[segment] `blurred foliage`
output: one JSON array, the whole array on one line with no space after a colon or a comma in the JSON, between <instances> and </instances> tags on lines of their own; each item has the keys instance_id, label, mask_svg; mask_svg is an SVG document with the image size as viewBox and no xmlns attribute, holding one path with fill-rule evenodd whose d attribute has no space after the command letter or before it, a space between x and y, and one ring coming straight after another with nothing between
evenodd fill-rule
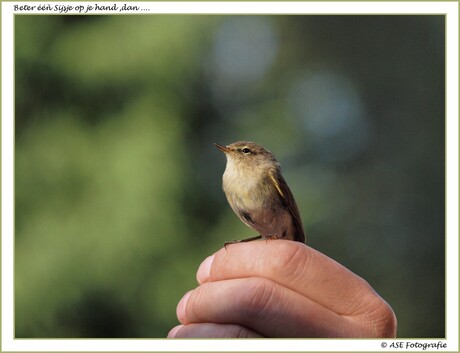
<instances>
[{"instance_id":1,"label":"blurred foliage","mask_svg":"<svg viewBox=\"0 0 460 353\"><path fill-rule=\"evenodd\" d=\"M195 273L201 261L228 240L254 235L230 211L220 185L226 159L211 145L248 139L261 143L276 154L299 205L307 233L307 244L330 256L367 280L397 313L400 337L445 337L444 178L444 16L192 16L170 15L100 16L19 16L15 16L15 96L16 100L15 189L15 337L164 337L176 323L175 306L184 293L196 285Z\"/></svg>"}]
</instances>

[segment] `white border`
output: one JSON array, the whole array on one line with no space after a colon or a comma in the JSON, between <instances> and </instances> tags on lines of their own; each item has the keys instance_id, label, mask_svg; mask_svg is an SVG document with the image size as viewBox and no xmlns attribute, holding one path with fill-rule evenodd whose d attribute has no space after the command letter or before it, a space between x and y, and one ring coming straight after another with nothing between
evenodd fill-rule
<instances>
[{"instance_id":1,"label":"white border","mask_svg":"<svg viewBox=\"0 0 460 353\"><path fill-rule=\"evenodd\" d=\"M27 5L36 7L40 4L62 5L75 7L70 13L78 13L77 6L86 6L92 2L2 2L2 9L2 270L2 351L114 351L278 351L395 351L388 346L393 342L407 342L436 343L440 340L383 340L377 339L355 340L321 340L317 339L301 340L188 340L145 339L107 340L14 339L13 272L14 226L14 177L14 48L13 39L15 14L59 14L55 11L14 11L14 5ZM191 2L127 2L131 6L138 6L142 9L141 14L154 13L164 13L237 14L246 13L269 14L379 14L446 14L447 57L446 55L446 88L446 187L448 191L446 195L446 264L447 268L446 307L446 340L440 341L447 344L447 349L438 349L442 351L458 351L458 186L458 11L458 2L452 2ZM111 11L91 11L100 14L115 14ZM381 348L383 342L387 343L387 348ZM409 351L423 351L420 347ZM98 4L108 5L113 3L102 2ZM122 3L116 3L121 7Z\"/></svg>"},{"instance_id":2,"label":"white border","mask_svg":"<svg viewBox=\"0 0 460 353\"><path fill-rule=\"evenodd\" d=\"M136 13L143 14L149 13L164 14L245 14L249 13L264 14L368 14L372 13L395 14L437 14L454 13L457 6L454 1L436 2L396 2L392 1L372 2L347 2L343 1L337 2L315 2L285 1L277 2L248 1L200 2L182 1L160 2L126 2L130 6L138 6L141 10ZM5 8L18 14L61 14L56 10L39 10L39 5L50 4L54 6L66 7L70 6L74 8L66 14L84 14L86 11L78 9L80 5L84 7L96 4L110 6L116 3L119 9L115 11L105 10L94 11L89 12L95 14L133 13L133 11L119 11L124 2L93 2L89 1L79 2L52 2L48 1L40 2L19 2L3 3ZM35 7L35 10L14 10L14 5Z\"/></svg>"}]
</instances>

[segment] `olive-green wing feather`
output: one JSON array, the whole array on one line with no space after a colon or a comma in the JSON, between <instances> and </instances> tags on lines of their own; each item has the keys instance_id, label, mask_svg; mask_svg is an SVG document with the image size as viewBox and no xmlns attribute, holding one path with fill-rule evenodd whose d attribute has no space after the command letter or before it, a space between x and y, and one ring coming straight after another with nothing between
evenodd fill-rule
<instances>
[{"instance_id":1,"label":"olive-green wing feather","mask_svg":"<svg viewBox=\"0 0 460 353\"><path fill-rule=\"evenodd\" d=\"M300 216L299 211L292 193L289 187L285 181L280 171L276 170L278 171L270 172L270 177L282 201L285 205L291 214L296 232L294 235L294 240L300 242L305 243L305 236Z\"/></svg>"}]
</instances>

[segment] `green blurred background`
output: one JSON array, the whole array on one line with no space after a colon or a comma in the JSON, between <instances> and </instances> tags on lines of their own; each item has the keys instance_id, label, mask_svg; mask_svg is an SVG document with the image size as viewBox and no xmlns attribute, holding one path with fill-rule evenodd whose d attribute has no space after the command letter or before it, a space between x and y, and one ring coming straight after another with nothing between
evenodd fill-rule
<instances>
[{"instance_id":1,"label":"green blurred background","mask_svg":"<svg viewBox=\"0 0 460 353\"><path fill-rule=\"evenodd\" d=\"M176 323L175 306L184 293L196 286L195 273L201 261L222 246L225 240L255 235L231 212L220 186L226 160L212 143L228 144L237 140L255 140L275 153L300 207L309 245L330 256L367 280L397 313L400 337L445 337L444 188L444 58L445 18L441 16L236 16L149 15L115 16L15 16L15 328L17 337L164 337Z\"/></svg>"}]
</instances>

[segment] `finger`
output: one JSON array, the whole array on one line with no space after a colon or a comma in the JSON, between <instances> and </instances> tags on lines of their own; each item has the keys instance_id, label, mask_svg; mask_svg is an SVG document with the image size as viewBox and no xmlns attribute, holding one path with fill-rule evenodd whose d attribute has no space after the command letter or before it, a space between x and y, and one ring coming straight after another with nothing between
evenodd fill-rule
<instances>
[{"instance_id":1,"label":"finger","mask_svg":"<svg viewBox=\"0 0 460 353\"><path fill-rule=\"evenodd\" d=\"M302 296L298 293L265 278L254 277L206 283L187 293L178 305L177 314L181 324L204 323L233 324L245 327L266 337L356 337L362 333L351 321ZM364 332L368 337L373 336L368 332Z\"/></svg>"},{"instance_id":2,"label":"finger","mask_svg":"<svg viewBox=\"0 0 460 353\"><path fill-rule=\"evenodd\" d=\"M284 240L274 240L270 241L260 241L242 244L234 244L219 251L205 260L198 270L197 277L199 283L203 283L243 277L263 277L289 288L331 310L342 315L359 315L364 308L368 309L367 305L379 298L367 282L327 256L301 243Z\"/></svg>"},{"instance_id":3,"label":"finger","mask_svg":"<svg viewBox=\"0 0 460 353\"><path fill-rule=\"evenodd\" d=\"M177 326L170 331L167 338L262 338L263 336L242 326L230 324L202 323L198 324L193 324Z\"/></svg>"}]
</instances>

